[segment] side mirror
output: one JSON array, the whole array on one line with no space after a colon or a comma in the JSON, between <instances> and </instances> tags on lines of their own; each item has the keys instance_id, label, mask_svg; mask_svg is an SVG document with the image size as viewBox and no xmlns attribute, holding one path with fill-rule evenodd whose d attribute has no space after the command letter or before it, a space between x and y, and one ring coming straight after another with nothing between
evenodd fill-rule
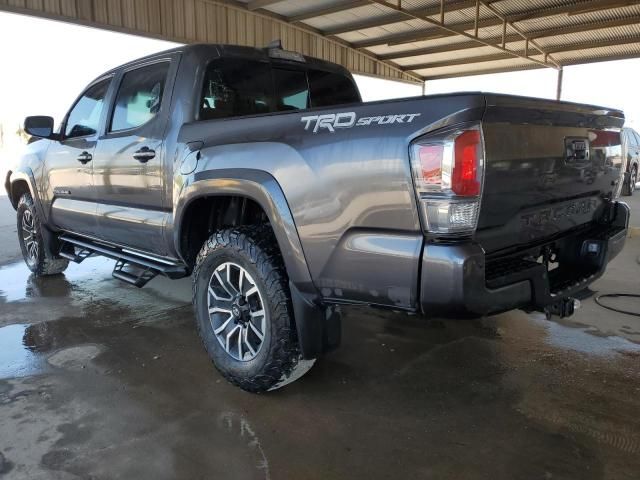
<instances>
[{"instance_id":1,"label":"side mirror","mask_svg":"<svg viewBox=\"0 0 640 480\"><path fill-rule=\"evenodd\" d=\"M53 138L54 121L52 117L46 116L28 116L24 122L24 130L29 135L41 138Z\"/></svg>"}]
</instances>

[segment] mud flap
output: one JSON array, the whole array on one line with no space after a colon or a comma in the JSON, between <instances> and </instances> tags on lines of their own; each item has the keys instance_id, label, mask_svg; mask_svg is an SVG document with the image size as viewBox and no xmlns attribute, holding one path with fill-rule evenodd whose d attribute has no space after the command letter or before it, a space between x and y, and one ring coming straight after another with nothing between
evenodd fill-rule
<instances>
[{"instance_id":1,"label":"mud flap","mask_svg":"<svg viewBox=\"0 0 640 480\"><path fill-rule=\"evenodd\" d=\"M317 358L322 354L337 348L341 341L341 313L338 306L329 306L323 305L316 299L299 291L293 283L289 282L298 338L303 359L307 360Z\"/></svg>"}]
</instances>

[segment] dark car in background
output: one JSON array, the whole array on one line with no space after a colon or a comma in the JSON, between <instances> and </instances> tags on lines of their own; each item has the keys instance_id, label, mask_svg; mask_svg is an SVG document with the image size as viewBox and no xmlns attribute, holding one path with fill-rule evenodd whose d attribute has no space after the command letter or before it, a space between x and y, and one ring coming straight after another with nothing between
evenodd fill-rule
<instances>
[{"instance_id":1,"label":"dark car in background","mask_svg":"<svg viewBox=\"0 0 640 480\"><path fill-rule=\"evenodd\" d=\"M622 192L623 195L630 196L634 193L636 184L638 181L638 174L640 170L640 134L631 128L623 128L622 131L623 151L627 162L625 177Z\"/></svg>"}]
</instances>

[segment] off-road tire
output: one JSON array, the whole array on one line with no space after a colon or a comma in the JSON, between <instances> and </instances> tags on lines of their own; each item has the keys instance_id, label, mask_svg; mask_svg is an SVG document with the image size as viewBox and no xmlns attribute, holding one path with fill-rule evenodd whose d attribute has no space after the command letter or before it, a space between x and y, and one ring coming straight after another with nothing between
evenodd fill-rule
<instances>
[{"instance_id":1,"label":"off-road tire","mask_svg":"<svg viewBox=\"0 0 640 480\"><path fill-rule=\"evenodd\" d=\"M287 275L276 240L270 226L244 226L215 232L205 243L198 254L192 278L193 286L193 301L198 332L214 365L229 382L249 392L258 393L278 389L298 379L312 367L316 360L303 360L300 351L294 321ZM226 262L233 262L246 270L255 281L263 299L263 307L268 313L263 343L255 358L247 361L237 360L227 353L214 334L209 315L209 283L215 269Z\"/></svg>"},{"instance_id":2,"label":"off-road tire","mask_svg":"<svg viewBox=\"0 0 640 480\"><path fill-rule=\"evenodd\" d=\"M19 201L17 208L17 229L19 241L24 260L30 270L37 276L46 276L60 274L68 267L69 260L52 256L48 253L42 233L42 224L40 219L32 197L30 193L24 193ZM33 237L37 245L37 254L31 257L28 251L24 236L23 223L25 220L25 215L29 215L33 225Z\"/></svg>"},{"instance_id":3,"label":"off-road tire","mask_svg":"<svg viewBox=\"0 0 640 480\"><path fill-rule=\"evenodd\" d=\"M635 190L635 185L634 178L637 182L638 178L638 169L637 165L634 165L629 173L629 181L623 184L623 190L622 194L625 196L632 196Z\"/></svg>"}]
</instances>

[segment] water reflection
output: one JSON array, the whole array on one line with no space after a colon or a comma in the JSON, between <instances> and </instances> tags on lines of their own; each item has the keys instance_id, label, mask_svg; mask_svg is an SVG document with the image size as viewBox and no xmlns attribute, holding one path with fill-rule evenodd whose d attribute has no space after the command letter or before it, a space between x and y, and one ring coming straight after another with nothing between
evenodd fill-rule
<instances>
[{"instance_id":1,"label":"water reflection","mask_svg":"<svg viewBox=\"0 0 640 480\"><path fill-rule=\"evenodd\" d=\"M96 276L96 267L103 267L103 262L95 263L87 268L88 265L70 265L68 272L73 275L74 283L70 282L65 274L42 277L35 277L23 262L19 262L0 268L0 298L6 302L12 302L32 298L55 297L69 297L73 290L75 282Z\"/></svg>"},{"instance_id":2,"label":"water reflection","mask_svg":"<svg viewBox=\"0 0 640 480\"><path fill-rule=\"evenodd\" d=\"M72 291L72 285L63 274L44 277L39 277L32 274L27 278L25 289L25 296L29 298L37 298L41 297L45 298L50 297L68 297Z\"/></svg>"},{"instance_id":3,"label":"water reflection","mask_svg":"<svg viewBox=\"0 0 640 480\"><path fill-rule=\"evenodd\" d=\"M40 372L44 366L44 362L43 358L35 353L34 346L26 333L30 326L19 324L15 324L0 328L0 379L30 376Z\"/></svg>"}]
</instances>

